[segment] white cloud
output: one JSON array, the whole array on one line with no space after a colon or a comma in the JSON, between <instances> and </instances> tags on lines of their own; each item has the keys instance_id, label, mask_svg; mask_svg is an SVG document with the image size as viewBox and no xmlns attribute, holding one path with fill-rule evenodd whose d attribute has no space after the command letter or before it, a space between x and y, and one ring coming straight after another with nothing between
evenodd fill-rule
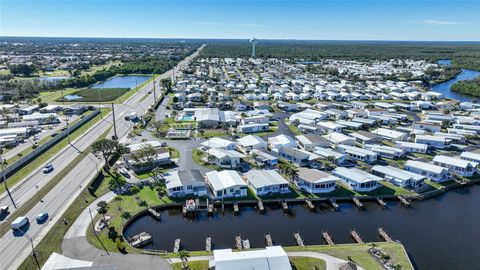
<instances>
[{"instance_id":1,"label":"white cloud","mask_svg":"<svg viewBox=\"0 0 480 270\"><path fill-rule=\"evenodd\" d=\"M211 22L196 22L196 24L201 25L221 26L240 27L245 27L262 28L267 27L269 26L261 24L245 23L229 23Z\"/></svg>"},{"instance_id":2,"label":"white cloud","mask_svg":"<svg viewBox=\"0 0 480 270\"><path fill-rule=\"evenodd\" d=\"M460 25L467 24L464 22L452 21L438 20L434 20L429 19L422 21L424 24L433 25Z\"/></svg>"}]
</instances>

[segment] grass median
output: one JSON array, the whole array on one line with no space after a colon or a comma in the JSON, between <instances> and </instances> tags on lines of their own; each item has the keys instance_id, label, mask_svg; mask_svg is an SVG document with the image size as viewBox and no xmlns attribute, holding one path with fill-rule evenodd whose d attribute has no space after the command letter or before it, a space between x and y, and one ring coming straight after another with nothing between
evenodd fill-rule
<instances>
[{"instance_id":1,"label":"grass median","mask_svg":"<svg viewBox=\"0 0 480 270\"><path fill-rule=\"evenodd\" d=\"M68 143L68 138L64 138L51 147L43 153L38 156L32 161L23 167L7 179L7 183L10 187L14 185L33 171L38 169L41 165L54 156L70 143ZM111 109L101 109L101 113L82 125L82 126L70 134L70 140L73 141L79 137L83 134L90 128L102 119L101 116L109 113ZM0 193L2 193L6 190L2 184L0 187Z\"/></svg>"}]
</instances>

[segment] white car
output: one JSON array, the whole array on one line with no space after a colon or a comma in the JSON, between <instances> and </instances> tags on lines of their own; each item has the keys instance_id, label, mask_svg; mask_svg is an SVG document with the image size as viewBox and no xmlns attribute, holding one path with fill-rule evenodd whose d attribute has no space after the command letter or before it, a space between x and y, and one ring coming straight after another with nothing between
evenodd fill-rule
<instances>
[{"instance_id":1,"label":"white car","mask_svg":"<svg viewBox=\"0 0 480 270\"><path fill-rule=\"evenodd\" d=\"M43 172L46 173L48 173L52 171L54 170L52 169L54 169L52 164L48 164L43 168Z\"/></svg>"},{"instance_id":2,"label":"white car","mask_svg":"<svg viewBox=\"0 0 480 270\"><path fill-rule=\"evenodd\" d=\"M20 216L11 223L11 226L12 230L19 230L24 226L29 223L29 219L27 217L21 216Z\"/></svg>"}]
</instances>

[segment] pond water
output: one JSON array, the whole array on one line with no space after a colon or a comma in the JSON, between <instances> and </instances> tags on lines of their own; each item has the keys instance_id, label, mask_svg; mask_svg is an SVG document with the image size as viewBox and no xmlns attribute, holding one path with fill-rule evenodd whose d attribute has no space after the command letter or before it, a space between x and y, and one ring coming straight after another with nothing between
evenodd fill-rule
<instances>
[{"instance_id":1,"label":"pond water","mask_svg":"<svg viewBox=\"0 0 480 270\"><path fill-rule=\"evenodd\" d=\"M366 203L366 210L359 210L349 203L340 204L339 212L334 212L325 204L321 211L311 212L303 205L291 205L291 214L286 214L277 206L266 206L266 213L262 216L252 207L241 208L240 216L235 216L229 208L222 214L219 208L212 218L202 213L194 220L183 217L180 209L162 212L162 219L159 223L147 215L141 217L125 229L125 236L129 237L144 231L152 234L155 243L144 248L172 250L176 238L181 238L183 248L190 250L204 250L205 238L211 236L214 248L234 248L234 238L237 233L250 240L252 247L265 247L264 234L270 233L275 244L286 245L294 245L293 232L299 232L307 244L324 244L321 233L328 230L336 243L350 243L349 230L355 228L366 241L378 241L377 228L382 227L395 239L400 240L405 246L415 265L420 269L450 270L455 269L476 269L480 252L480 234L478 230L480 226L480 185L453 191L430 200L414 203L413 208L401 207L398 202L388 202L388 208L383 209L374 203Z\"/></svg>"},{"instance_id":2,"label":"pond water","mask_svg":"<svg viewBox=\"0 0 480 270\"><path fill-rule=\"evenodd\" d=\"M139 85L145 81L153 77L149 75L144 76L138 75L126 75L124 76L119 76L110 78L102 82L96 84L91 88L133 88Z\"/></svg>"},{"instance_id":3,"label":"pond water","mask_svg":"<svg viewBox=\"0 0 480 270\"><path fill-rule=\"evenodd\" d=\"M64 96L64 99L71 101L74 100L81 99L82 97L78 95L74 94L72 94Z\"/></svg>"},{"instance_id":4,"label":"pond water","mask_svg":"<svg viewBox=\"0 0 480 270\"><path fill-rule=\"evenodd\" d=\"M451 65L451 60L449 59L441 59L436 62L440 65L449 66Z\"/></svg>"},{"instance_id":5,"label":"pond water","mask_svg":"<svg viewBox=\"0 0 480 270\"><path fill-rule=\"evenodd\" d=\"M466 69L462 69L460 73L452 79L432 86L431 90L442 94L444 97L449 98L455 99L463 102L466 101L471 101L474 97L466 95L451 91L451 89L452 85L456 83L457 81L468 80L474 79L475 77L480 76L480 72L478 71L470 70Z\"/></svg>"},{"instance_id":6,"label":"pond water","mask_svg":"<svg viewBox=\"0 0 480 270\"><path fill-rule=\"evenodd\" d=\"M42 77L34 78L40 81L41 82L57 82L64 79L68 79L71 77L67 76L52 76L48 77Z\"/></svg>"}]
</instances>

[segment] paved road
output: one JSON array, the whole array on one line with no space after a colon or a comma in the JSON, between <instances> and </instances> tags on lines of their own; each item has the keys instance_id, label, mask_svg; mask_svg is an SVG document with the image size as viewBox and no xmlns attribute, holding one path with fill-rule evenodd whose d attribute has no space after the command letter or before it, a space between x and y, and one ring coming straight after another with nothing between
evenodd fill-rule
<instances>
[{"instance_id":1,"label":"paved road","mask_svg":"<svg viewBox=\"0 0 480 270\"><path fill-rule=\"evenodd\" d=\"M66 209L80 193L79 184L84 188L97 172L97 166L101 166L100 162L91 155L79 162L77 166L68 173L61 182L57 185L43 198L43 203L37 203L26 215L32 222L27 232L34 240L34 244L37 244L60 217ZM35 185L43 186L48 182L79 155L79 151L83 151L112 125L110 114L75 141L72 146L66 148L45 163L52 163L56 169L49 174L42 174L42 166L22 180L12 191L14 198L20 205L34 196L36 192ZM131 124L123 119L128 112L135 111L140 115L144 113L153 101L153 84L151 83L120 105L116 106L117 132L119 138L125 137L131 129ZM13 235L10 231L0 239L0 269L16 269L21 262L30 254L29 243L25 237ZM45 224L39 225L34 222L36 214L47 211L52 218ZM161 79L171 77L173 69L159 76L155 82L159 83ZM197 55L198 51L178 64L184 66ZM3 198L0 204L10 204L8 198ZM156 87L157 96L160 94L160 88ZM112 129L110 135L114 134ZM143 97L148 94L148 98ZM11 210L15 211L11 205Z\"/></svg>"}]
</instances>

